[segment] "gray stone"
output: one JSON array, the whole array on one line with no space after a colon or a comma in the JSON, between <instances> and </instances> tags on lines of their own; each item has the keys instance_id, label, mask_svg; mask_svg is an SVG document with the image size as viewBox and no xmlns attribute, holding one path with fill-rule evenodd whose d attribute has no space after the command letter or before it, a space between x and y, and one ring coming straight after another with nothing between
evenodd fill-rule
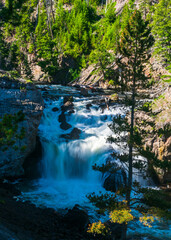
<instances>
[{"instance_id":1,"label":"gray stone","mask_svg":"<svg viewBox=\"0 0 171 240\"><path fill-rule=\"evenodd\" d=\"M65 122L62 122L60 125L61 129L66 130L67 130L72 127L69 123Z\"/></svg>"},{"instance_id":2,"label":"gray stone","mask_svg":"<svg viewBox=\"0 0 171 240\"><path fill-rule=\"evenodd\" d=\"M75 140L80 138L81 130L77 128L75 128L70 132L72 133L66 134L62 134L61 137L66 139Z\"/></svg>"},{"instance_id":3,"label":"gray stone","mask_svg":"<svg viewBox=\"0 0 171 240\"><path fill-rule=\"evenodd\" d=\"M44 105L42 97L40 92L33 86L28 88L29 90L26 89L27 84L22 90L20 88L21 84L16 81L12 81L8 79L1 79L0 90L0 117L2 117L6 114L13 114L17 113L21 110L23 112L25 117L24 120L18 123L18 131L20 131L23 127L25 131L25 135L23 139L17 139L15 145L18 149L17 151L10 146L8 146L7 150L3 151L2 145L0 148L0 178L9 177L14 177L22 175L24 173L23 166L24 161L29 154L35 149L37 131L43 111ZM24 149L21 148L24 147Z\"/></svg>"}]
</instances>

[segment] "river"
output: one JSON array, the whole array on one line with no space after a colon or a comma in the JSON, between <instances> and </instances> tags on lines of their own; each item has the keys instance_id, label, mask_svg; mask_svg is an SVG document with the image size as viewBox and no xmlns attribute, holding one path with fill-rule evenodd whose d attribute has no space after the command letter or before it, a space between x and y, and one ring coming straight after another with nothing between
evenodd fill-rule
<instances>
[{"instance_id":1,"label":"river","mask_svg":"<svg viewBox=\"0 0 171 240\"><path fill-rule=\"evenodd\" d=\"M121 104L114 104L108 109L104 102L104 98L101 94L93 93L88 97L82 96L78 90L74 88L51 85L43 86L38 86L42 92L45 103L45 107L38 134L40 138L42 146L43 156L39 163L38 168L41 173L41 177L37 179L31 180L22 186L22 193L21 200L29 200L38 206L49 207L63 211L66 209L71 208L76 204L86 209L94 222L96 220L101 217L95 213L95 209L86 196L91 193L104 193L107 191L102 187L106 176L99 172L92 169L93 164L100 165L104 163L110 158L113 151L121 151L117 144L107 142L107 137L113 134L108 125L112 122L113 117L119 114L124 116L129 109ZM144 234L149 237L144 239L152 239L153 236L159 239L171 239L169 236L170 232L169 225L165 224L155 224L153 228L149 229L140 225L140 223L135 222L130 225L129 234ZM73 96L73 104L72 109L64 112L61 117L63 102L65 96ZM146 186L151 183L144 180L140 177L138 179L134 176L142 184ZM76 137L69 134L76 128ZM61 128L62 121L68 124ZM69 129L64 130L65 127Z\"/></svg>"}]
</instances>

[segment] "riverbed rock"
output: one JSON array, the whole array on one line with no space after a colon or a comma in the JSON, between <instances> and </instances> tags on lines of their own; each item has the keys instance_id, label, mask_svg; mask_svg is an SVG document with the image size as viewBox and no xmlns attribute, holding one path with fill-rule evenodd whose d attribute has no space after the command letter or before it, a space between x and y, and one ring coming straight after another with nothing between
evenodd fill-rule
<instances>
[{"instance_id":1,"label":"riverbed rock","mask_svg":"<svg viewBox=\"0 0 171 240\"><path fill-rule=\"evenodd\" d=\"M3 119L4 114L15 114L21 111L24 115L24 120L18 123L18 132L23 128L25 132L23 139L17 139L15 145L15 150L12 146L8 146L5 150L3 145L0 148L0 178L9 177L14 177L18 176L23 175L24 171L23 168L23 164L27 156L34 150L36 143L36 137L38 128L43 111L44 105L42 97L40 92L32 85L28 91L27 85L24 81L14 80L7 78L0 77L0 115Z\"/></svg>"},{"instance_id":2,"label":"riverbed rock","mask_svg":"<svg viewBox=\"0 0 171 240\"><path fill-rule=\"evenodd\" d=\"M55 112L59 111L59 108L55 107L51 109L53 110L51 111Z\"/></svg>"},{"instance_id":3,"label":"riverbed rock","mask_svg":"<svg viewBox=\"0 0 171 240\"><path fill-rule=\"evenodd\" d=\"M118 169L115 173L111 173L109 172L108 171L107 176L104 181L103 187L108 191L116 192L118 189L119 188L126 185L126 174L124 170L122 169Z\"/></svg>"},{"instance_id":4,"label":"riverbed rock","mask_svg":"<svg viewBox=\"0 0 171 240\"><path fill-rule=\"evenodd\" d=\"M74 111L76 110L72 109L68 111L69 116L70 115L76 112Z\"/></svg>"},{"instance_id":5,"label":"riverbed rock","mask_svg":"<svg viewBox=\"0 0 171 240\"><path fill-rule=\"evenodd\" d=\"M58 121L62 123L62 122L66 122L66 117L64 111L62 111L58 118Z\"/></svg>"},{"instance_id":6,"label":"riverbed rock","mask_svg":"<svg viewBox=\"0 0 171 240\"><path fill-rule=\"evenodd\" d=\"M73 100L73 96L65 96L63 102L64 104L69 101L69 102L73 102L74 98Z\"/></svg>"},{"instance_id":7,"label":"riverbed rock","mask_svg":"<svg viewBox=\"0 0 171 240\"><path fill-rule=\"evenodd\" d=\"M15 184L2 184L0 181L0 194L1 198L0 205L0 240L9 240L13 239L18 240L91 240L101 240L93 236L90 237L86 230L87 223L89 223L86 212L82 208L71 210L66 216L59 213L55 210L50 208L39 208L27 201L24 202L20 201L16 201L18 195L22 193L15 189ZM107 240L104 236L102 240Z\"/></svg>"},{"instance_id":8,"label":"riverbed rock","mask_svg":"<svg viewBox=\"0 0 171 240\"><path fill-rule=\"evenodd\" d=\"M60 124L60 128L64 130L67 130L72 127L69 123L65 122L63 122Z\"/></svg>"},{"instance_id":9,"label":"riverbed rock","mask_svg":"<svg viewBox=\"0 0 171 240\"><path fill-rule=\"evenodd\" d=\"M83 87L82 86L80 90L82 95L84 96L88 96L89 95L88 90L88 88Z\"/></svg>"},{"instance_id":10,"label":"riverbed rock","mask_svg":"<svg viewBox=\"0 0 171 240\"><path fill-rule=\"evenodd\" d=\"M66 111L72 110L74 107L74 106L73 102L69 101L68 101L63 104L65 105L62 105L61 110L65 112Z\"/></svg>"},{"instance_id":11,"label":"riverbed rock","mask_svg":"<svg viewBox=\"0 0 171 240\"><path fill-rule=\"evenodd\" d=\"M89 110L91 109L89 108L93 106L91 105L93 104L89 103L86 105L86 109Z\"/></svg>"},{"instance_id":12,"label":"riverbed rock","mask_svg":"<svg viewBox=\"0 0 171 240\"><path fill-rule=\"evenodd\" d=\"M77 128L75 128L70 132L72 133L66 134L62 134L61 137L67 139L71 140L75 140L80 138L81 130Z\"/></svg>"}]
</instances>

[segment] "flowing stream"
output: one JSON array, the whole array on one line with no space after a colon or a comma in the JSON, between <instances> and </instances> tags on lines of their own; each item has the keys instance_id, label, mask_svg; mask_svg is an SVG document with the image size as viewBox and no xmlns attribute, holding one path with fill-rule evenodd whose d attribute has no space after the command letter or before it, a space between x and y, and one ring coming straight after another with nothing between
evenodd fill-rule
<instances>
[{"instance_id":1,"label":"flowing stream","mask_svg":"<svg viewBox=\"0 0 171 240\"><path fill-rule=\"evenodd\" d=\"M43 149L43 156L38 166L41 173L41 178L30 181L22 187L22 199L31 201L38 206L42 206L51 207L59 210L60 209L72 208L76 204L77 204L87 209L90 215L96 218L94 209L86 196L91 193L107 192L103 189L103 184L105 177L101 173L92 169L93 164L101 165L107 161L114 149L120 151L119 147L113 143L111 144L105 140L113 133L108 126L111 122L113 117L119 114L124 116L127 110L123 105L116 104L109 108L105 108L105 103L99 103L102 97L95 94L89 97L84 97L79 94L78 90L70 87L53 86L40 86L45 103L45 107L39 128L39 135ZM65 96L74 96L74 103L73 111L65 111L65 122L71 126L68 130L63 130L60 125L59 119L61 115L61 109ZM137 224L133 224L129 233L142 232L146 231L149 235L148 229ZM153 236L158 237L159 234L165 234L163 239L168 239L169 228L165 227L159 231L154 229ZM79 133L77 137L71 137L70 134L74 128ZM145 186L149 183L139 179Z\"/></svg>"}]
</instances>

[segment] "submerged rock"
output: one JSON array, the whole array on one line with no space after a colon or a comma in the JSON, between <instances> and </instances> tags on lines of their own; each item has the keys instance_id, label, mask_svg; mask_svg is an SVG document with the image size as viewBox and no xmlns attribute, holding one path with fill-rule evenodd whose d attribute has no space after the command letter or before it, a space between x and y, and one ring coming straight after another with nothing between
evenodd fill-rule
<instances>
[{"instance_id":1,"label":"submerged rock","mask_svg":"<svg viewBox=\"0 0 171 240\"><path fill-rule=\"evenodd\" d=\"M51 111L55 112L59 111L59 108L55 107L51 109L53 110Z\"/></svg>"}]
</instances>

